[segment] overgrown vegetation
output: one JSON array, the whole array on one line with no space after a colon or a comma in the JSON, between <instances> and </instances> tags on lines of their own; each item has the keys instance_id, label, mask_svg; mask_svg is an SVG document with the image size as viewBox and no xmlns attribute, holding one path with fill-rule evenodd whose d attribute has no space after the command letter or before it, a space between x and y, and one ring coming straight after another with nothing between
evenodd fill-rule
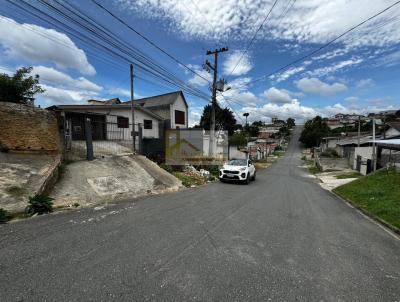
<instances>
[{"instance_id":1,"label":"overgrown vegetation","mask_svg":"<svg viewBox=\"0 0 400 302\"><path fill-rule=\"evenodd\" d=\"M42 214L49 213L53 211L53 198L43 195L38 195L37 193L37 195L29 197L28 205L25 209L25 211L26 215L31 216L35 214L41 215Z\"/></svg>"},{"instance_id":2,"label":"overgrown vegetation","mask_svg":"<svg viewBox=\"0 0 400 302\"><path fill-rule=\"evenodd\" d=\"M382 219L400 229L400 173L393 170L388 171L379 171L374 174L363 177L334 189L336 193L345 198L358 207L363 209L374 216Z\"/></svg>"},{"instance_id":3,"label":"overgrown vegetation","mask_svg":"<svg viewBox=\"0 0 400 302\"><path fill-rule=\"evenodd\" d=\"M172 174L180 180L181 180L183 185L186 187L196 186L201 185L207 182L208 179L207 178L200 175L197 175L193 173L177 172L172 172Z\"/></svg>"},{"instance_id":4,"label":"overgrown vegetation","mask_svg":"<svg viewBox=\"0 0 400 302\"><path fill-rule=\"evenodd\" d=\"M0 75L0 101L6 102L23 103L28 103L33 96L38 93L43 93L44 91L39 84L39 75L31 76L32 67L23 67L18 69L14 75L10 76L4 73Z\"/></svg>"},{"instance_id":5,"label":"overgrown vegetation","mask_svg":"<svg viewBox=\"0 0 400 302\"><path fill-rule=\"evenodd\" d=\"M173 171L172 167L171 166L164 163L160 164L160 167L166 171L170 173L174 172Z\"/></svg>"},{"instance_id":6,"label":"overgrown vegetation","mask_svg":"<svg viewBox=\"0 0 400 302\"><path fill-rule=\"evenodd\" d=\"M8 222L11 218L11 216L7 211L2 208L0 208L0 223L4 223Z\"/></svg>"}]
</instances>

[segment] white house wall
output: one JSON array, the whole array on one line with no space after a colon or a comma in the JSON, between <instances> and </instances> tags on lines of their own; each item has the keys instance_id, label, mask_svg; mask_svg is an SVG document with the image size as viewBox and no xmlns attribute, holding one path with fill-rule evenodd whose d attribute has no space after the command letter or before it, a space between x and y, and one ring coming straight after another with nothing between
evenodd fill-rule
<instances>
[{"instance_id":1,"label":"white house wall","mask_svg":"<svg viewBox=\"0 0 400 302\"><path fill-rule=\"evenodd\" d=\"M130 109L126 109L114 108L110 109L104 108L95 108L88 110L90 109L81 110L77 109L69 110L71 112L88 113L86 114L94 113L108 115L112 115L107 117L107 122L116 122L116 117L112 116L118 116L125 117L129 119L129 128L123 128L123 134L124 140L130 140L131 136L132 126L131 128L132 121L132 117ZM143 137L150 138L159 138L159 124L158 120L140 110L135 110L134 114L135 120L135 124L141 123L143 126L144 119L148 120L152 120L152 129L143 129ZM112 134L111 131L113 126L109 125L107 127L107 138L111 138ZM138 131L137 124L134 130Z\"/></svg>"}]
</instances>

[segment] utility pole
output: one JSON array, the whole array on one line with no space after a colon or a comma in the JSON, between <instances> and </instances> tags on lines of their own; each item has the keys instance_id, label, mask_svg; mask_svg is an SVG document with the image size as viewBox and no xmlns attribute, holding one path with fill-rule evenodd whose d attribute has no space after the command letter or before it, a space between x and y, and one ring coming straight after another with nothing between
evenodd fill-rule
<instances>
[{"instance_id":1,"label":"utility pole","mask_svg":"<svg viewBox=\"0 0 400 302\"><path fill-rule=\"evenodd\" d=\"M206 52L206 55L214 55L214 63L213 67L207 59L206 64L209 68L213 70L213 75L212 94L211 113L210 130L209 151L209 155L215 156L214 155L215 151L214 149L215 131L216 126L215 115L215 110L217 103L216 95L217 89L217 85L216 87L217 82L218 66L218 55L219 53L228 51L228 47L225 47L211 51L210 50Z\"/></svg>"},{"instance_id":2,"label":"utility pole","mask_svg":"<svg viewBox=\"0 0 400 302\"><path fill-rule=\"evenodd\" d=\"M373 172L377 171L376 170L376 147L375 138L376 140L375 135L376 135L375 130L375 118L373 118L372 120L373 126L372 124L373 128L373 148L372 152L373 162Z\"/></svg>"},{"instance_id":3,"label":"utility pole","mask_svg":"<svg viewBox=\"0 0 400 302\"><path fill-rule=\"evenodd\" d=\"M135 135L135 128L134 109L134 71L133 64L130 64L130 79L131 97L131 106L132 124L132 131L131 133L133 141L133 151L135 154L135 140L136 142Z\"/></svg>"},{"instance_id":4,"label":"utility pole","mask_svg":"<svg viewBox=\"0 0 400 302\"><path fill-rule=\"evenodd\" d=\"M360 147L360 132L361 128L360 125L361 119L359 114L358 119L358 130L357 143L357 147Z\"/></svg>"}]
</instances>

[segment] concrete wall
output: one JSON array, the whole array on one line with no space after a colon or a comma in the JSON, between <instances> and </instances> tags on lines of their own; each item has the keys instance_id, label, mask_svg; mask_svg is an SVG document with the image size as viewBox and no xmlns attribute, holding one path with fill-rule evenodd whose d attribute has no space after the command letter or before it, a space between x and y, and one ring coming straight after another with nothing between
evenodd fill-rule
<instances>
[{"instance_id":1,"label":"concrete wall","mask_svg":"<svg viewBox=\"0 0 400 302\"><path fill-rule=\"evenodd\" d=\"M243 152L239 150L238 150L237 146L229 146L229 159L247 159L247 153Z\"/></svg>"},{"instance_id":2,"label":"concrete wall","mask_svg":"<svg viewBox=\"0 0 400 302\"><path fill-rule=\"evenodd\" d=\"M357 156L361 156L362 160L361 162L360 171L359 171L362 175L366 175L367 173L367 166L366 161L367 159L371 159L372 160L373 147L369 146L367 147L355 147L354 152L353 169L356 170L357 168Z\"/></svg>"},{"instance_id":3,"label":"concrete wall","mask_svg":"<svg viewBox=\"0 0 400 302\"><path fill-rule=\"evenodd\" d=\"M60 147L60 141L57 120L54 114L44 109L36 108L29 106L19 104L4 102L0 102L0 143L11 150L22 151L58 151Z\"/></svg>"}]
</instances>

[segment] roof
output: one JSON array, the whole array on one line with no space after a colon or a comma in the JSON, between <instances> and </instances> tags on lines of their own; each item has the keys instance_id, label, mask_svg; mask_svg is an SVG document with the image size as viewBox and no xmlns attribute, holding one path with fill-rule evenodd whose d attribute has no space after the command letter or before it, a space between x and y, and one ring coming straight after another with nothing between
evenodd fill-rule
<instances>
[{"instance_id":1,"label":"roof","mask_svg":"<svg viewBox=\"0 0 400 302\"><path fill-rule=\"evenodd\" d=\"M400 122L388 122L387 124L391 127L399 131L400 131Z\"/></svg>"},{"instance_id":2,"label":"roof","mask_svg":"<svg viewBox=\"0 0 400 302\"><path fill-rule=\"evenodd\" d=\"M378 145L387 145L400 146L400 139L388 139L386 140L375 140L375 143ZM372 143L373 143L373 141L369 141Z\"/></svg>"},{"instance_id":3,"label":"roof","mask_svg":"<svg viewBox=\"0 0 400 302\"><path fill-rule=\"evenodd\" d=\"M124 103L125 104L110 104L92 105L88 104L82 105L57 105L46 108L46 109L51 110L59 110L68 112L68 110L85 110L85 112L89 112L91 108L92 109L130 109L132 105L128 104ZM158 120L164 120L163 118L149 110L146 109L141 106L135 104L134 109L139 110Z\"/></svg>"},{"instance_id":4,"label":"roof","mask_svg":"<svg viewBox=\"0 0 400 302\"><path fill-rule=\"evenodd\" d=\"M91 99L87 101L89 104L92 103L98 103L99 105L104 104L120 104L121 102L119 98L113 98L111 99L105 100L101 100Z\"/></svg>"},{"instance_id":5,"label":"roof","mask_svg":"<svg viewBox=\"0 0 400 302\"><path fill-rule=\"evenodd\" d=\"M176 100L179 95L181 95L186 106L187 108L188 106L186 100L182 91L177 91L173 92L160 95L143 98L134 100L134 102L136 102L141 105L145 107L154 107L168 105L173 104ZM128 104L132 101L126 101L128 102L124 102L124 104Z\"/></svg>"}]
</instances>

